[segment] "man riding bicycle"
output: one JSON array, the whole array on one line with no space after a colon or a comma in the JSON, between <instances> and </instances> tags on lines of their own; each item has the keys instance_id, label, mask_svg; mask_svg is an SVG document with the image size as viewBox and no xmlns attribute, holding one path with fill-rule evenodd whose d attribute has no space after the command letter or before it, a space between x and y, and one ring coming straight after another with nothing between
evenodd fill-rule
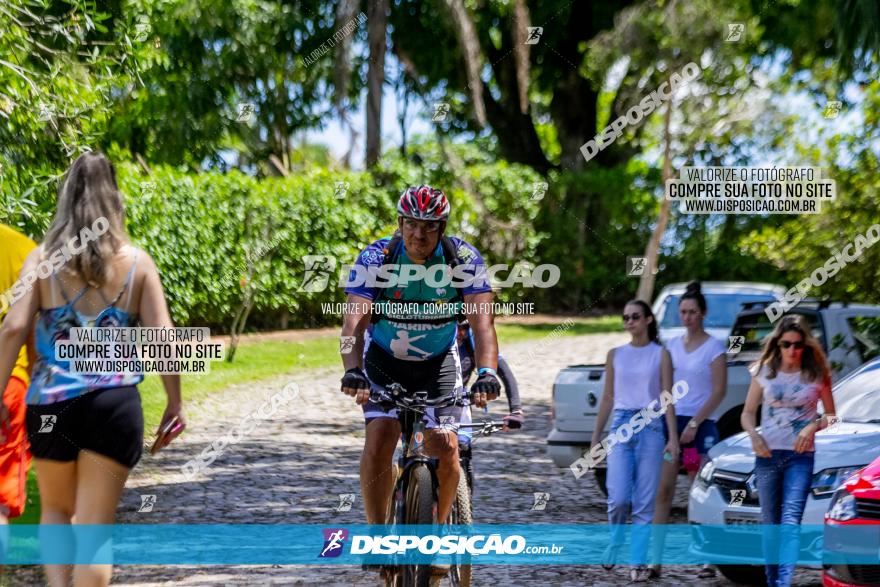
<instances>
[{"instance_id":1,"label":"man riding bicycle","mask_svg":"<svg viewBox=\"0 0 880 587\"><path fill-rule=\"evenodd\" d=\"M395 480L392 475L392 459L401 431L395 410L386 411L369 400L371 384L377 390L398 382L410 393L427 390L429 400L463 392L461 365L456 345L457 325L462 303L481 309L488 307L493 297L481 253L463 240L443 235L451 207L443 191L425 185L406 188L398 202L398 233L372 243L360 253L351 274L341 336L355 338L354 346L343 345L342 361L346 371L340 387L364 409L366 436L360 466L361 489L368 524L384 524ZM429 455L438 459L438 524L447 522L461 475L455 426L461 419L462 406L430 410L424 447ZM480 408L500 394L501 384L496 373L498 349L492 314L486 310L466 313L474 335L478 379L471 388L473 403ZM381 281L371 278L364 285L351 285L356 275L375 276L379 268L390 264L392 278ZM424 269L419 279L409 279L419 268ZM437 264L445 276L438 279Z\"/></svg>"}]
</instances>

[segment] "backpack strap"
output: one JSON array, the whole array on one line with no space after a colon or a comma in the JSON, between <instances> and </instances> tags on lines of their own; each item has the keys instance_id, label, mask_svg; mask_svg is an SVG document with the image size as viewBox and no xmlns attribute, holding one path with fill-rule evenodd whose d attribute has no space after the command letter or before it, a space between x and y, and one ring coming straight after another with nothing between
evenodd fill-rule
<instances>
[{"instance_id":1,"label":"backpack strap","mask_svg":"<svg viewBox=\"0 0 880 587\"><path fill-rule=\"evenodd\" d=\"M443 235L440 240L440 242L446 264L452 269L463 263L457 253L457 249L454 243L450 237ZM463 301L463 296L459 288L455 286L453 281L453 287L455 290L459 300Z\"/></svg>"},{"instance_id":2,"label":"backpack strap","mask_svg":"<svg viewBox=\"0 0 880 587\"><path fill-rule=\"evenodd\" d=\"M399 246L402 240L402 236L396 232L385 246L383 250L384 255L383 264L395 264L400 253L398 252Z\"/></svg>"}]
</instances>

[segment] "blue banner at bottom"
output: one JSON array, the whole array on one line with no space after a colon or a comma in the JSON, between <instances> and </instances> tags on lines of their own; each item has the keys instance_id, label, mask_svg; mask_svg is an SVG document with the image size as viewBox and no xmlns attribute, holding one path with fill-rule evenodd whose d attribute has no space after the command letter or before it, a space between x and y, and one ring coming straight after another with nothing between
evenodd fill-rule
<instances>
[{"instance_id":1,"label":"blue banner at bottom","mask_svg":"<svg viewBox=\"0 0 880 587\"><path fill-rule=\"evenodd\" d=\"M668 525L664 526L556 525L393 526L364 525L330 526L308 525L250 525L13 525L0 528L0 564L192 564L196 565L393 564L449 563L524 565L592 565L613 562L620 564L773 564L791 562L804 565L837 564L880 564L880 532L877 525L793 526Z\"/></svg>"}]
</instances>

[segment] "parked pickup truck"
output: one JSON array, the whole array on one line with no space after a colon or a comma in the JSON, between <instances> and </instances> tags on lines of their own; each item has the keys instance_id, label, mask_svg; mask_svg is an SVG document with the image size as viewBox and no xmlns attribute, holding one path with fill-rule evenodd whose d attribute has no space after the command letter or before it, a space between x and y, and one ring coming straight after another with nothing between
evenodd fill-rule
<instances>
[{"instance_id":1,"label":"parked pickup truck","mask_svg":"<svg viewBox=\"0 0 880 587\"><path fill-rule=\"evenodd\" d=\"M604 388L604 364L570 366L560 371L553 385L552 411L553 425L547 439L549 456L558 467L567 467L589 449L599 404ZM813 328L813 332L829 357L835 382L871 358L880 355L877 341L880 330L880 306L856 305L811 301L800 302L787 313L803 314ZM762 342L775 326L764 312L769 301L759 302L745 302L730 332L731 337L743 336L739 350L728 354L728 376L726 397L713 415L718 424L720 438L725 438L741 431L739 419L750 382L748 365L758 358ZM604 469L600 467L596 471L600 487L604 488Z\"/></svg>"}]
</instances>

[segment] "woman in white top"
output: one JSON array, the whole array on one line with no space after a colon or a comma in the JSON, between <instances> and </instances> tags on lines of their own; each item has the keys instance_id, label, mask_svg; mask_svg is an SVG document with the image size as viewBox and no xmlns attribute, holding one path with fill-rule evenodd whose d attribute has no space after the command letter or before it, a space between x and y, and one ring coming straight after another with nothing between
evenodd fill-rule
<instances>
[{"instance_id":1,"label":"woman in white top","mask_svg":"<svg viewBox=\"0 0 880 587\"><path fill-rule=\"evenodd\" d=\"M660 565L665 539L665 526L668 522L679 470L683 463L692 484L699 469L708 459L708 451L719 439L716 423L710 417L723 400L726 390L726 345L706 332L703 327L707 304L699 282L690 282L679 301L678 309L681 323L686 329L686 333L669 341L666 347L671 357L673 368L673 382L686 382L688 391L675 405L678 438L681 452L664 455L663 469L653 521L657 531L653 540L654 563L651 574L653 579L660 576ZM715 577L715 570L709 565L704 565L698 573L699 578Z\"/></svg>"},{"instance_id":2,"label":"woman in white top","mask_svg":"<svg viewBox=\"0 0 880 587\"><path fill-rule=\"evenodd\" d=\"M814 473L814 435L834 421L836 412L832 395L830 371L826 357L804 318L799 315L790 315L783 318L766 343L761 358L751 367L753 377L741 418L743 429L749 434L756 457L755 474L765 533L762 541L768 586L789 587L799 552L799 527ZM756 430L755 418L757 407L761 405L761 433ZM817 419L817 404L821 399L826 415Z\"/></svg>"},{"instance_id":3,"label":"woman in white top","mask_svg":"<svg viewBox=\"0 0 880 587\"><path fill-rule=\"evenodd\" d=\"M631 582L646 582L650 574L647 564L648 543L664 449L674 454L678 454L678 436L674 433L676 424L672 396L667 392L661 394L661 390L669 390L672 382L672 364L668 353L658 342L657 325L650 307L640 299L626 303L623 316L625 329L632 335L630 343L610 350L606 362L605 388L600 404L591 444L590 456L594 464L607 455L608 516L611 527L611 545L605 555L605 569L612 568L623 540L623 527L631 510L633 526L631 549ZM613 409L611 432L600 444L600 436ZM666 426L673 431L667 442L664 438L664 416Z\"/></svg>"}]
</instances>

